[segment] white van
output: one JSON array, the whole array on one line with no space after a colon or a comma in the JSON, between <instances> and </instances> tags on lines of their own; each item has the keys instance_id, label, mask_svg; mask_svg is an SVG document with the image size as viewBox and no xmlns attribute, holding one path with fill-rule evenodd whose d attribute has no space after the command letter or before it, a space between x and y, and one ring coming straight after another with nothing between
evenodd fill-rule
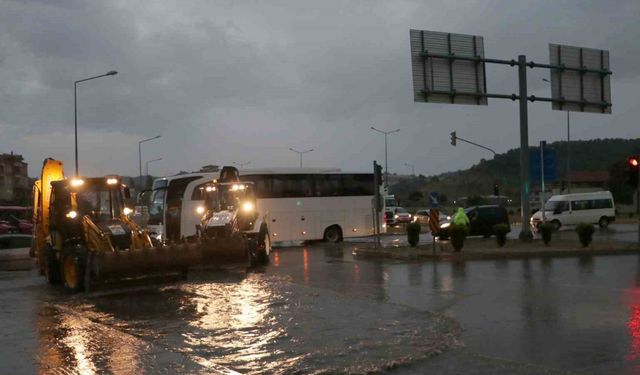
<instances>
[{"instance_id":1,"label":"white van","mask_svg":"<svg viewBox=\"0 0 640 375\"><path fill-rule=\"evenodd\" d=\"M606 228L610 222L615 221L615 206L613 197L610 191L599 191L601 192L582 193L562 195L554 195L545 203L545 217L546 221L552 224L556 230L565 225L575 225L582 222L589 223L596 223L602 228ZM542 211L537 211L531 218L531 224L533 228L537 228L542 221Z\"/></svg>"}]
</instances>

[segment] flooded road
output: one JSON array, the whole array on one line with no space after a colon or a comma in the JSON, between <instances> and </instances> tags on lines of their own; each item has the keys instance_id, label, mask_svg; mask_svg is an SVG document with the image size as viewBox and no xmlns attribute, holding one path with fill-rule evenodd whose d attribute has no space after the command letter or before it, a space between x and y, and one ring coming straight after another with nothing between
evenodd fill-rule
<instances>
[{"instance_id":1,"label":"flooded road","mask_svg":"<svg viewBox=\"0 0 640 375\"><path fill-rule=\"evenodd\" d=\"M33 271L0 272L0 373L184 373L362 373L377 371L403 374L418 373L594 373L634 373L640 371L640 260L639 256L446 263L411 263L354 259L351 253L355 243L340 246L318 245L275 250L268 268L247 273L236 270L191 273L188 281L170 286L125 289L117 292L99 292L86 295L68 295L49 287Z\"/></svg>"}]
</instances>

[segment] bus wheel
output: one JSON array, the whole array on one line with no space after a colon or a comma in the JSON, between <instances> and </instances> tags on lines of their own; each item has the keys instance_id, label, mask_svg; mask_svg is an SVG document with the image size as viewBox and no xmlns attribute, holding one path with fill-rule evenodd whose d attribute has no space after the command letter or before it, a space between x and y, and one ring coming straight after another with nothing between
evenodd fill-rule
<instances>
[{"instance_id":1,"label":"bus wheel","mask_svg":"<svg viewBox=\"0 0 640 375\"><path fill-rule=\"evenodd\" d=\"M342 232L341 228L337 225L334 225L329 227L325 230L324 237L324 241L333 243L337 243L341 241L342 239Z\"/></svg>"},{"instance_id":2,"label":"bus wheel","mask_svg":"<svg viewBox=\"0 0 640 375\"><path fill-rule=\"evenodd\" d=\"M609 223L609 219L608 218L603 216L604 217L601 217L598 223L600 227L600 228L604 229L608 227Z\"/></svg>"},{"instance_id":3,"label":"bus wheel","mask_svg":"<svg viewBox=\"0 0 640 375\"><path fill-rule=\"evenodd\" d=\"M86 265L86 253L85 249L72 247L63 249L61 261L61 266L62 276L65 288L67 291L74 293L84 290Z\"/></svg>"},{"instance_id":4,"label":"bus wheel","mask_svg":"<svg viewBox=\"0 0 640 375\"><path fill-rule=\"evenodd\" d=\"M561 225L560 221L556 220L553 220L551 223L552 227L554 231L558 231L560 229Z\"/></svg>"},{"instance_id":5,"label":"bus wheel","mask_svg":"<svg viewBox=\"0 0 640 375\"><path fill-rule=\"evenodd\" d=\"M43 249L44 253L44 272L46 277L49 284L54 285L59 284L61 280L60 269L60 265L59 261L56 257L55 250L48 244L46 244Z\"/></svg>"}]
</instances>

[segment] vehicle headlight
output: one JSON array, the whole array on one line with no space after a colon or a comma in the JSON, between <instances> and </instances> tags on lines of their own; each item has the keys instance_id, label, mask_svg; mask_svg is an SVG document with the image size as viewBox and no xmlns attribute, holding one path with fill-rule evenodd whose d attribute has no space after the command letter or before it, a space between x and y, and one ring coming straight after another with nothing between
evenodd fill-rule
<instances>
[{"instance_id":1,"label":"vehicle headlight","mask_svg":"<svg viewBox=\"0 0 640 375\"><path fill-rule=\"evenodd\" d=\"M444 223L439 227L442 228L446 228L450 227L451 223L447 222L448 223Z\"/></svg>"},{"instance_id":2,"label":"vehicle headlight","mask_svg":"<svg viewBox=\"0 0 640 375\"><path fill-rule=\"evenodd\" d=\"M254 206L253 202L247 201L242 204L242 210L247 213L249 213L253 211L255 207Z\"/></svg>"},{"instance_id":3,"label":"vehicle headlight","mask_svg":"<svg viewBox=\"0 0 640 375\"><path fill-rule=\"evenodd\" d=\"M399 218L399 215L396 214L395 216L394 214L394 218L397 218L395 219Z\"/></svg>"},{"instance_id":4,"label":"vehicle headlight","mask_svg":"<svg viewBox=\"0 0 640 375\"><path fill-rule=\"evenodd\" d=\"M70 211L65 215L67 218L74 219L78 216L77 212L73 210Z\"/></svg>"},{"instance_id":5,"label":"vehicle headlight","mask_svg":"<svg viewBox=\"0 0 640 375\"><path fill-rule=\"evenodd\" d=\"M203 214L205 212L205 208L202 206L198 206L196 209L196 213L201 214Z\"/></svg>"},{"instance_id":6,"label":"vehicle headlight","mask_svg":"<svg viewBox=\"0 0 640 375\"><path fill-rule=\"evenodd\" d=\"M117 184L118 180L115 178L108 178L106 181L108 185L112 185Z\"/></svg>"},{"instance_id":7,"label":"vehicle headlight","mask_svg":"<svg viewBox=\"0 0 640 375\"><path fill-rule=\"evenodd\" d=\"M83 185L84 184L84 180L77 178L75 178L71 180L70 183L72 187L78 187Z\"/></svg>"},{"instance_id":8,"label":"vehicle headlight","mask_svg":"<svg viewBox=\"0 0 640 375\"><path fill-rule=\"evenodd\" d=\"M127 207L126 206L123 210L123 212L126 216L127 215L131 214L133 210L131 208Z\"/></svg>"}]
</instances>

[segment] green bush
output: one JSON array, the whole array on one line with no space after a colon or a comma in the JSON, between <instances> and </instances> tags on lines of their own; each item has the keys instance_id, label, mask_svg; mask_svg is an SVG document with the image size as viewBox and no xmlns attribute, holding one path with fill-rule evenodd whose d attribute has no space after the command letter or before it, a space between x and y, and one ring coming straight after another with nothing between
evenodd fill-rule
<instances>
[{"instance_id":1,"label":"green bush","mask_svg":"<svg viewBox=\"0 0 640 375\"><path fill-rule=\"evenodd\" d=\"M553 229L553 225L547 222L540 224L538 229L539 229L542 239L545 245L548 246L550 241L551 241Z\"/></svg>"},{"instance_id":2,"label":"green bush","mask_svg":"<svg viewBox=\"0 0 640 375\"><path fill-rule=\"evenodd\" d=\"M451 243L455 251L458 252L463 248L465 239L468 231L467 225L452 224L448 229L448 233L451 239Z\"/></svg>"},{"instance_id":3,"label":"green bush","mask_svg":"<svg viewBox=\"0 0 640 375\"><path fill-rule=\"evenodd\" d=\"M411 223L407 224L406 228L407 238L409 243L412 247L416 247L418 245L421 228L421 224L413 222L415 223Z\"/></svg>"},{"instance_id":4,"label":"green bush","mask_svg":"<svg viewBox=\"0 0 640 375\"><path fill-rule=\"evenodd\" d=\"M578 234L580 242L584 247L588 247L592 240L593 234L595 231L593 224L589 223L579 223L576 227L576 231Z\"/></svg>"},{"instance_id":5,"label":"green bush","mask_svg":"<svg viewBox=\"0 0 640 375\"><path fill-rule=\"evenodd\" d=\"M507 233L509 233L510 229L509 225L505 224L497 224L492 227L495 236L496 234L496 238L497 244L501 247L503 247L506 243L507 238L506 237Z\"/></svg>"}]
</instances>

